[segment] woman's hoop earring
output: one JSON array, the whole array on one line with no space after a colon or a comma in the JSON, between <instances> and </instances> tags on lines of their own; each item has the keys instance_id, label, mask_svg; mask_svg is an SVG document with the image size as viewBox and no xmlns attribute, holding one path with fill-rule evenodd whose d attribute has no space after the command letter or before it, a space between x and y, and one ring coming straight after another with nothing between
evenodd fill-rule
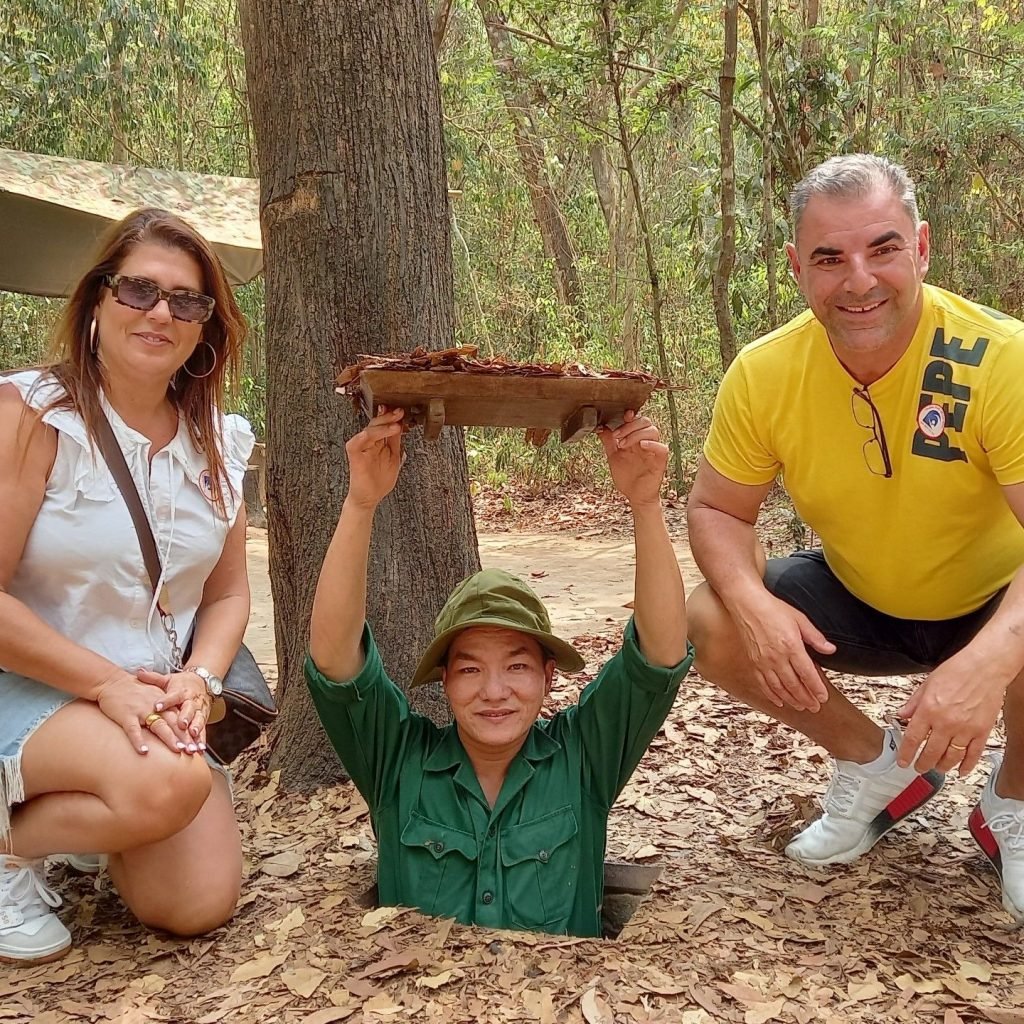
<instances>
[{"instance_id":1,"label":"woman's hoop earring","mask_svg":"<svg viewBox=\"0 0 1024 1024\"><path fill-rule=\"evenodd\" d=\"M97 333L97 322L94 316L90 324L89 334L90 348L93 355L96 354L98 346Z\"/></svg>"},{"instance_id":2,"label":"woman's hoop earring","mask_svg":"<svg viewBox=\"0 0 1024 1024\"><path fill-rule=\"evenodd\" d=\"M202 341L198 344L207 346L210 350L212 354L212 361L208 370L203 373L195 373L189 369L187 361L182 367L185 373L196 379L202 379L211 375L217 367L218 358L216 350L212 344L206 341Z\"/></svg>"}]
</instances>

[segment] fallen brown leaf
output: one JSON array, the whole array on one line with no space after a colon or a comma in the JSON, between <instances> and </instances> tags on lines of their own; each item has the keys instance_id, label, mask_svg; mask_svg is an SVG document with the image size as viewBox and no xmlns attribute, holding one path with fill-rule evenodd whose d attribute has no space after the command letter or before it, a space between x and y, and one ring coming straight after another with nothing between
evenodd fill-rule
<instances>
[{"instance_id":1,"label":"fallen brown leaf","mask_svg":"<svg viewBox=\"0 0 1024 1024\"><path fill-rule=\"evenodd\" d=\"M778 1020L785 1002L784 998L747 1009L744 1014L744 1024L766 1024L770 1021Z\"/></svg>"},{"instance_id":2,"label":"fallen brown leaf","mask_svg":"<svg viewBox=\"0 0 1024 1024\"><path fill-rule=\"evenodd\" d=\"M286 851L266 858L260 864L260 870L265 874L275 877L284 878L295 874L299 869L302 863L302 856L295 851Z\"/></svg>"},{"instance_id":3,"label":"fallen brown leaf","mask_svg":"<svg viewBox=\"0 0 1024 1024\"><path fill-rule=\"evenodd\" d=\"M413 969L419 967L424 956L423 950L417 949L411 949L386 957L353 976L353 980L364 980Z\"/></svg>"},{"instance_id":4,"label":"fallen brown leaf","mask_svg":"<svg viewBox=\"0 0 1024 1024\"><path fill-rule=\"evenodd\" d=\"M324 971L310 967L300 967L293 971L282 972L281 980L291 993L307 1000L312 995L327 976Z\"/></svg>"},{"instance_id":5,"label":"fallen brown leaf","mask_svg":"<svg viewBox=\"0 0 1024 1024\"><path fill-rule=\"evenodd\" d=\"M288 959L288 953L277 955L263 954L241 964L232 972L230 980L232 984L238 984L247 981L267 977Z\"/></svg>"},{"instance_id":6,"label":"fallen brown leaf","mask_svg":"<svg viewBox=\"0 0 1024 1024\"><path fill-rule=\"evenodd\" d=\"M334 1024L334 1022L343 1021L358 1011L361 1007L357 1003L347 1007L329 1007L315 1011L302 1018L301 1024Z\"/></svg>"},{"instance_id":7,"label":"fallen brown leaf","mask_svg":"<svg viewBox=\"0 0 1024 1024\"><path fill-rule=\"evenodd\" d=\"M606 1001L599 995L595 989L591 988L584 993L581 999L581 1007L584 1018L588 1024L615 1024L614 1016Z\"/></svg>"}]
</instances>

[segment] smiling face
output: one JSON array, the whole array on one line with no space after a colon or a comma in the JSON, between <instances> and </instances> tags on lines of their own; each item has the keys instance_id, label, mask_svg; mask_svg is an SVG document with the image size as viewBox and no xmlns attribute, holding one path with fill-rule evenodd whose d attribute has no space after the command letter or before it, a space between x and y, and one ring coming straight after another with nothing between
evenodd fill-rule
<instances>
[{"instance_id":1,"label":"smiling face","mask_svg":"<svg viewBox=\"0 0 1024 1024\"><path fill-rule=\"evenodd\" d=\"M812 312L824 326L837 356L857 376L883 375L908 347L920 318L922 306L922 284L929 264L929 235L927 222L916 227L898 198L884 184L867 196L842 198L815 194L803 211L796 244L786 246L792 271Z\"/></svg>"},{"instance_id":2,"label":"smiling face","mask_svg":"<svg viewBox=\"0 0 1024 1024\"><path fill-rule=\"evenodd\" d=\"M120 304L114 299L109 287L104 286L94 313L97 325L99 355L108 373L127 378L155 379L165 384L190 356L200 341L203 325L172 318L165 299L160 299L151 310L143 311ZM205 292L202 269L195 258L185 251L154 243L143 243L134 247L118 268L117 274L151 280L165 290L182 289Z\"/></svg>"},{"instance_id":3,"label":"smiling face","mask_svg":"<svg viewBox=\"0 0 1024 1024\"><path fill-rule=\"evenodd\" d=\"M447 665L442 674L445 689L463 744L469 750L472 746L489 751L518 750L537 718L550 687L555 665L533 637L515 630L492 627L472 627L457 634L448 651Z\"/></svg>"}]
</instances>

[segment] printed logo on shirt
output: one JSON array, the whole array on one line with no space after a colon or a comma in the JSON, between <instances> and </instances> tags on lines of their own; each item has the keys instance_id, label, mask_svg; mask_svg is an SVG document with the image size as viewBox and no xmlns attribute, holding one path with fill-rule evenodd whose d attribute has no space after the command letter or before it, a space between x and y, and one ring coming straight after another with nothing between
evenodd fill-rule
<instances>
[{"instance_id":1,"label":"printed logo on shirt","mask_svg":"<svg viewBox=\"0 0 1024 1024\"><path fill-rule=\"evenodd\" d=\"M941 436L945 430L946 422L945 413L941 406L934 404L929 404L920 409L917 422L920 432L930 439L935 439Z\"/></svg>"},{"instance_id":2,"label":"printed logo on shirt","mask_svg":"<svg viewBox=\"0 0 1024 1024\"><path fill-rule=\"evenodd\" d=\"M203 494L211 503L214 499L214 494L213 479L209 470L204 470L200 475L199 480L199 484Z\"/></svg>"},{"instance_id":3,"label":"printed logo on shirt","mask_svg":"<svg viewBox=\"0 0 1024 1024\"><path fill-rule=\"evenodd\" d=\"M970 386L955 382L956 366L978 367L984 358L989 342L987 337L978 337L968 346L963 339L952 335L947 342L944 329L940 326L935 332L930 351L932 359L925 368L922 381L916 429L910 449L914 455L945 462L967 462L967 454L949 437L962 431L972 392Z\"/></svg>"}]
</instances>

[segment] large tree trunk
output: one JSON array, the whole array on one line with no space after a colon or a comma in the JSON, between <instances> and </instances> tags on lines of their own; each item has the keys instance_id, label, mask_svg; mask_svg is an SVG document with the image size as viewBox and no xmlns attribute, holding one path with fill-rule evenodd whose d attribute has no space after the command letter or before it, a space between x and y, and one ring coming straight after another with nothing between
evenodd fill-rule
<instances>
[{"instance_id":1,"label":"large tree trunk","mask_svg":"<svg viewBox=\"0 0 1024 1024\"><path fill-rule=\"evenodd\" d=\"M316 578L348 483L344 441L361 427L350 403L334 394L334 374L359 353L445 347L452 342L453 282L439 90L428 7L417 0L306 0L245 0L241 9L248 85L261 179L261 217L266 265L269 547L282 713L274 738L274 763L288 786L307 787L339 777L340 769L319 728L301 677ZM462 434L446 428L437 443L424 443L418 432L406 436L408 457L397 488L378 511L370 558L368 614L389 672L398 681L409 679L440 606L457 582L479 567ZM416 691L417 706L439 718L447 708L437 686Z\"/></svg>"}]
</instances>

